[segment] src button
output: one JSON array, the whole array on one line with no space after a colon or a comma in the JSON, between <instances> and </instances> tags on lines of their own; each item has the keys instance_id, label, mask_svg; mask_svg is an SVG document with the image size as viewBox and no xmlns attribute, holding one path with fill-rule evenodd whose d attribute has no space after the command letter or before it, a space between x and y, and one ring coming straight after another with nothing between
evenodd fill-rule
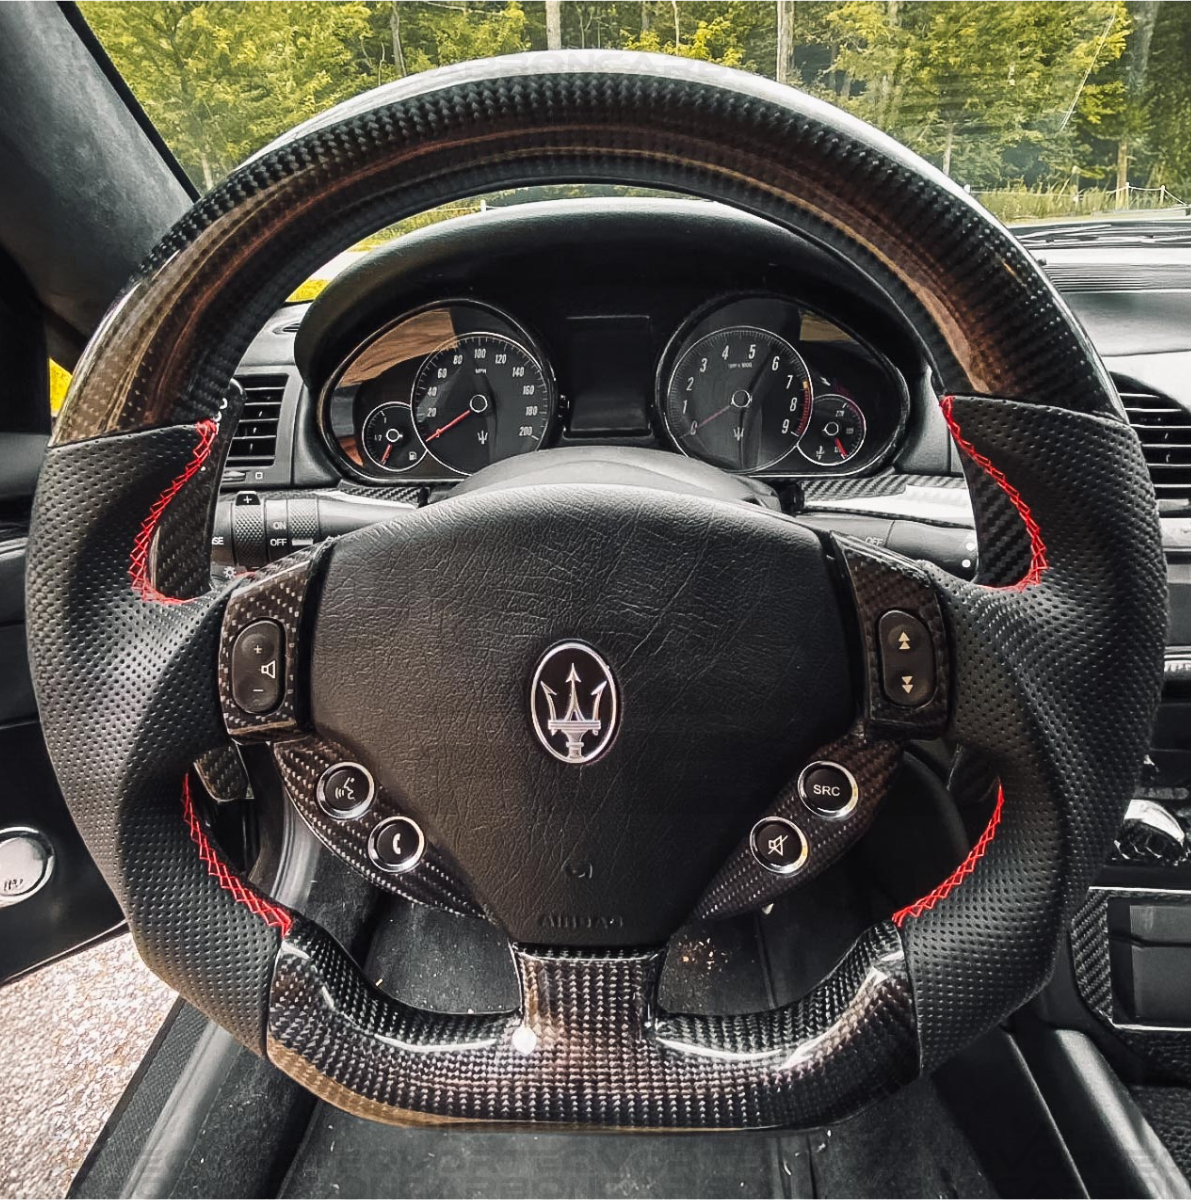
<instances>
[{"instance_id":1,"label":"src button","mask_svg":"<svg viewBox=\"0 0 1191 1200\"><path fill-rule=\"evenodd\" d=\"M899 609L883 613L878 624L878 649L880 658L883 690L889 701L901 707L912 708L925 704L933 697L936 689L936 673L933 647L929 630L919 618Z\"/></svg>"},{"instance_id":2,"label":"src button","mask_svg":"<svg viewBox=\"0 0 1191 1200\"><path fill-rule=\"evenodd\" d=\"M283 693L285 674L285 647L283 630L275 621L260 620L242 629L233 642L230 658L231 689L233 699L239 708L250 714L259 715L269 712L279 704Z\"/></svg>"},{"instance_id":3,"label":"src button","mask_svg":"<svg viewBox=\"0 0 1191 1200\"><path fill-rule=\"evenodd\" d=\"M833 762L817 761L805 767L799 777L798 784L799 795L808 808L819 815L835 818L845 817L853 811L858 801L859 791L855 778L847 769Z\"/></svg>"},{"instance_id":4,"label":"src button","mask_svg":"<svg viewBox=\"0 0 1191 1200\"><path fill-rule=\"evenodd\" d=\"M320 778L316 790L316 798L323 811L337 820L348 820L362 815L371 805L374 795L374 781L368 770L360 764L352 762L338 763L327 769Z\"/></svg>"}]
</instances>

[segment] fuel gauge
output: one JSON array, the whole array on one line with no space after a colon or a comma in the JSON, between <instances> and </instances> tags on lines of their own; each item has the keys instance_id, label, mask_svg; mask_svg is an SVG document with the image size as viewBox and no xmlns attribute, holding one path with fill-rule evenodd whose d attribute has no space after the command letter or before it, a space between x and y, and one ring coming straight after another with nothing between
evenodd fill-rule
<instances>
[{"instance_id":1,"label":"fuel gauge","mask_svg":"<svg viewBox=\"0 0 1191 1200\"><path fill-rule=\"evenodd\" d=\"M416 465L425 454L425 448L415 430L410 405L389 401L380 405L368 414L361 427L361 440L363 453L373 465L387 471L405 471Z\"/></svg>"},{"instance_id":2,"label":"fuel gauge","mask_svg":"<svg viewBox=\"0 0 1191 1200\"><path fill-rule=\"evenodd\" d=\"M799 443L799 451L809 461L824 468L837 468L853 460L864 444L866 433L866 421L860 406L851 399L834 393L825 393L817 396L814 402L810 421Z\"/></svg>"}]
</instances>

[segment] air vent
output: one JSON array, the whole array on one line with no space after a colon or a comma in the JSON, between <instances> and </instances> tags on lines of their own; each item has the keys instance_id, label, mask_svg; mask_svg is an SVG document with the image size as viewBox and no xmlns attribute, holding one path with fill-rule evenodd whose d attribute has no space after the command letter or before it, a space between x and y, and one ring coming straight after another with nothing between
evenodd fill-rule
<instances>
[{"instance_id":1,"label":"air vent","mask_svg":"<svg viewBox=\"0 0 1191 1200\"><path fill-rule=\"evenodd\" d=\"M237 376L237 381L245 391L245 402L242 414L231 441L227 462L228 467L266 467L272 465L276 457L277 437L284 392L287 381L285 376L252 376Z\"/></svg>"},{"instance_id":2,"label":"air vent","mask_svg":"<svg viewBox=\"0 0 1191 1200\"><path fill-rule=\"evenodd\" d=\"M1191 414L1174 400L1163 395L1127 390L1128 385L1118 382L1118 388L1130 422L1139 436L1159 500L1191 501Z\"/></svg>"}]
</instances>

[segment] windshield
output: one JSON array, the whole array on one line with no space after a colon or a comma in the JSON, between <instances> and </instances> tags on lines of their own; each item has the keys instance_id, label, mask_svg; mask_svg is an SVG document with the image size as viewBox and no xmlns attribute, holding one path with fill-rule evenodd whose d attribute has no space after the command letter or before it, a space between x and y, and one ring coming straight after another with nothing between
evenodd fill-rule
<instances>
[{"instance_id":1,"label":"windshield","mask_svg":"<svg viewBox=\"0 0 1191 1200\"><path fill-rule=\"evenodd\" d=\"M1009 224L1079 220L1091 231L1107 221L1184 219L1191 201L1191 3L1082 0L1069 3L923 0L724 2L665 0L546 3L512 0L421 0L230 2L226 0L94 0L80 8L144 108L200 190L210 189L239 162L294 125L359 92L413 73L469 59L556 47L625 47L710 60L787 82L855 113L926 157ZM524 198L512 195L462 201L413 224ZM377 237L398 235L407 224Z\"/></svg>"}]
</instances>

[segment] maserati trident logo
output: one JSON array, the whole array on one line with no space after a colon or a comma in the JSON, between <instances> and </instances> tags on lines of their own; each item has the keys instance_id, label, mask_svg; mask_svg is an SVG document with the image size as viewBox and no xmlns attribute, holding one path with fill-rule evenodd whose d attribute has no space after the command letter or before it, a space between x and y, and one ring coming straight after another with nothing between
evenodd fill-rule
<instances>
[{"instance_id":1,"label":"maserati trident logo","mask_svg":"<svg viewBox=\"0 0 1191 1200\"><path fill-rule=\"evenodd\" d=\"M571 765L592 762L608 748L616 731L618 715L618 699L615 681L607 664L594 650L580 642L569 641L558 644L546 651L536 669L531 686L530 705L533 728L541 744L554 757Z\"/></svg>"}]
</instances>

